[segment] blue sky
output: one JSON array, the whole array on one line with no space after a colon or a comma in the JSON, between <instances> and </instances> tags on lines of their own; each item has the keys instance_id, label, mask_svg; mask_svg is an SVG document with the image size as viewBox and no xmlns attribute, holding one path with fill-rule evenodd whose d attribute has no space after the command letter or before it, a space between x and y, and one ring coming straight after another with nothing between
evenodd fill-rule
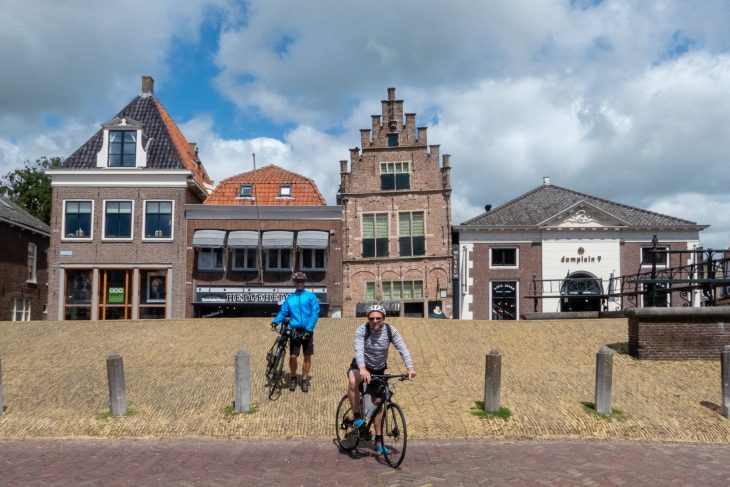
<instances>
[{"instance_id":1,"label":"blue sky","mask_svg":"<svg viewBox=\"0 0 730 487\"><path fill-rule=\"evenodd\" d=\"M198 143L201 158L215 181L251 169L251 154L255 151L259 165L274 163L313 178L331 204L339 182L339 160L349 158L348 148L359 145L359 129L368 128L389 86L395 86L407 112L416 112L418 126L429 126L429 140L453 157L453 219L456 224L479 214L486 204L498 205L540 184L545 175L556 185L712 226L701 235L704 245L722 249L730 245L730 29L730 1L719 1L463 0L447 3L435 0L344 2L337 0L302 1L164 0L119 0L112 12L107 3L90 0L0 0L2 15L0 33L0 174L43 156L68 156L140 91L140 76L149 74L156 79L155 92L190 141Z\"/></svg>"}]
</instances>

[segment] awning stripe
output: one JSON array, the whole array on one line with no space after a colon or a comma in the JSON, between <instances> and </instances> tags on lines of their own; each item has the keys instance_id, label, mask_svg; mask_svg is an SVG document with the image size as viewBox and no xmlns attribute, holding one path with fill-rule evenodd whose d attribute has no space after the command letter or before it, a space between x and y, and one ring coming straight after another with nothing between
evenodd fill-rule
<instances>
[{"instance_id":1,"label":"awning stripe","mask_svg":"<svg viewBox=\"0 0 730 487\"><path fill-rule=\"evenodd\" d=\"M290 231L268 231L263 233L262 242L262 246L267 249L282 248L293 248L294 232Z\"/></svg>"},{"instance_id":2,"label":"awning stripe","mask_svg":"<svg viewBox=\"0 0 730 487\"><path fill-rule=\"evenodd\" d=\"M299 231L297 235L297 245L299 248L320 249L328 248L328 232L320 231Z\"/></svg>"},{"instance_id":3,"label":"awning stripe","mask_svg":"<svg viewBox=\"0 0 730 487\"><path fill-rule=\"evenodd\" d=\"M228 236L227 245L231 248L256 248L258 245L258 231L231 231Z\"/></svg>"},{"instance_id":4,"label":"awning stripe","mask_svg":"<svg viewBox=\"0 0 730 487\"><path fill-rule=\"evenodd\" d=\"M226 231L218 230L198 230L194 232L193 246L197 247L214 248L220 248L224 246Z\"/></svg>"}]
</instances>

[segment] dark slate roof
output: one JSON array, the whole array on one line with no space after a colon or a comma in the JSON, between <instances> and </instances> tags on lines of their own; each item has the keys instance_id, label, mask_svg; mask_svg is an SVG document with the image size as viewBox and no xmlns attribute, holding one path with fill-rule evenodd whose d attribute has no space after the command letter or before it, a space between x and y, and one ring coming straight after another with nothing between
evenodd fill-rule
<instances>
[{"instance_id":1,"label":"dark slate roof","mask_svg":"<svg viewBox=\"0 0 730 487\"><path fill-rule=\"evenodd\" d=\"M536 226L581 202L586 202L624 222L626 225L638 227L667 227L706 226L698 225L694 222L665 215L606 200L553 185L541 185L490 211L463 222L461 226L525 227Z\"/></svg>"},{"instance_id":2,"label":"dark slate roof","mask_svg":"<svg viewBox=\"0 0 730 487\"><path fill-rule=\"evenodd\" d=\"M143 94L137 96L114 117L117 118L128 118L138 122L143 126L143 134L149 144L146 148L147 154L147 168L154 169L188 169L192 171L195 178L202 187L210 181L202 164L200 164L194 149L189 144L164 108L152 94ZM81 169L96 169L96 157L102 146L103 129L101 129L62 163L62 168Z\"/></svg>"},{"instance_id":3,"label":"dark slate roof","mask_svg":"<svg viewBox=\"0 0 730 487\"><path fill-rule=\"evenodd\" d=\"M20 206L8 198L4 195L0 194L0 221L4 221L14 225L25 227L32 231L48 236L50 236L50 227L40 220L33 216Z\"/></svg>"}]
</instances>

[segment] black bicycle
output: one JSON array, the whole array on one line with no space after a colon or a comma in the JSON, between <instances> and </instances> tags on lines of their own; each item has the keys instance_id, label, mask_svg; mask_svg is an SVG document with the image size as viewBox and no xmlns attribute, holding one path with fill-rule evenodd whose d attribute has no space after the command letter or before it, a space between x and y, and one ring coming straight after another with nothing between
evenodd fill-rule
<instances>
[{"instance_id":1,"label":"black bicycle","mask_svg":"<svg viewBox=\"0 0 730 487\"><path fill-rule=\"evenodd\" d=\"M267 353L266 357L267 363L265 374L269 391L269 399L274 400L279 399L283 383L284 375L283 369L286 356L286 350L291 332L288 326L288 320L285 320L277 329L278 334L272 346Z\"/></svg>"},{"instance_id":2,"label":"black bicycle","mask_svg":"<svg viewBox=\"0 0 730 487\"><path fill-rule=\"evenodd\" d=\"M381 429L383 436L383 454L387 463L394 468L398 467L402 462L405 456L407 443L407 433L405 417L401 407L391 400L395 390L389 385L389 380L395 378L402 381L408 378L407 374L385 374L383 375L372 375L372 382L377 385L377 392L376 397L380 397L380 402L370 413L364 426L358 428L353 425L354 420L347 394L340 401L337 409L336 422L336 434L338 443L342 450L350 452L356 449L361 439L368 440L374 437L371 430L377 414L382 408L385 412L381 420ZM361 414L365 414L363 407L364 386L361 382L360 389L360 408Z\"/></svg>"}]
</instances>

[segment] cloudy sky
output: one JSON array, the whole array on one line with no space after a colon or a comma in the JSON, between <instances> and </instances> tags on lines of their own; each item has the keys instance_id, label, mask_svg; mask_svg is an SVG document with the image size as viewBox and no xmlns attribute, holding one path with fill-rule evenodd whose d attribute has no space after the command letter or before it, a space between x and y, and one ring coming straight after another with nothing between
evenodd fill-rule
<instances>
[{"instance_id":1,"label":"cloudy sky","mask_svg":"<svg viewBox=\"0 0 730 487\"><path fill-rule=\"evenodd\" d=\"M388 86L395 86L407 112L416 112L418 126L429 126L429 141L452 155L453 221L457 224L482 212L485 204L498 205L541 184L543 176L550 176L552 184L712 226L701 234L706 247L727 248L730 241L730 1L570 0L416 0L352 2L341 1L125 0L0 0L0 175L42 156L68 156L139 92L141 74L155 77L155 92L191 142L198 142L202 161L215 181L252 168L251 154L255 152L258 165L273 163L313 178L331 205L339 182L339 160L349 158L348 148L359 145L359 129L370 127L370 114L378 114Z\"/></svg>"}]
</instances>

